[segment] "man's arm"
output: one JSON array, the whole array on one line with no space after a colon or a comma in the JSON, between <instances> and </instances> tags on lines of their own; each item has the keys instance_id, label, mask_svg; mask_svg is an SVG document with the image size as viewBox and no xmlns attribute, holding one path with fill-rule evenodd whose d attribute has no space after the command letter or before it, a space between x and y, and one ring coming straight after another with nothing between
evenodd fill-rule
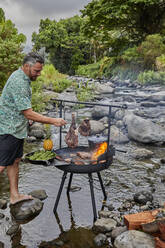
<instances>
[{"instance_id":1,"label":"man's arm","mask_svg":"<svg viewBox=\"0 0 165 248\"><path fill-rule=\"evenodd\" d=\"M22 112L25 117L29 120L31 120L37 122L48 124L51 124L57 126L62 126L66 124L66 121L64 119L60 118L53 118L45 116L44 116L32 110L32 108L25 110L22 111Z\"/></svg>"}]
</instances>

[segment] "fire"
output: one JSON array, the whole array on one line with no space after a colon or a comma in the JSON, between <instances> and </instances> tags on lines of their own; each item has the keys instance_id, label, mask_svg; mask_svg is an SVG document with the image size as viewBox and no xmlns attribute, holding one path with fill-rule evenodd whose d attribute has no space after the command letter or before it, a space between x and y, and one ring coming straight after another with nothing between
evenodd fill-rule
<instances>
[{"instance_id":1,"label":"fire","mask_svg":"<svg viewBox=\"0 0 165 248\"><path fill-rule=\"evenodd\" d=\"M94 153L92 155L92 160L97 160L98 157L102 154L104 154L107 149L107 145L108 147L107 142L102 142L104 143L101 143Z\"/></svg>"}]
</instances>

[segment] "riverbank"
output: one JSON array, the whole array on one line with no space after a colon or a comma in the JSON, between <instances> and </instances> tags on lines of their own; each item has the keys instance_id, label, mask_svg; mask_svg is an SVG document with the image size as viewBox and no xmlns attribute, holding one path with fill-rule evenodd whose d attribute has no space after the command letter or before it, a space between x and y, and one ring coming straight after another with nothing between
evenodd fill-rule
<instances>
[{"instance_id":1,"label":"riverbank","mask_svg":"<svg viewBox=\"0 0 165 248\"><path fill-rule=\"evenodd\" d=\"M89 84L95 84L95 101L104 103L119 105L127 104L128 109L123 111L119 109L113 109L112 114L111 141L116 148L126 150L126 153L117 152L112 165L101 173L108 197L106 203L102 203L103 197L99 183L96 176L94 176L94 186L97 209L99 212L103 205L109 219L116 222L112 229L116 227L124 226L122 219L125 214L138 212L143 210L147 210L163 206L165 201L164 190L164 165L163 161L165 152L164 140L164 130L165 116L164 112L165 98L165 89L157 85L143 87L135 84L133 85L128 81L123 82L106 80L101 81L78 77L72 79L85 82L86 79ZM21 231L12 237L6 235L6 229L10 226L11 222L10 212L8 207L0 212L6 216L1 220L2 234L1 240L7 248L14 247L14 242L19 247L57 247L56 241L63 241L60 247L88 247L95 248L97 246L94 240L98 233L93 231L93 216L90 195L90 191L86 175L75 175L73 182L73 190L68 199L64 188L58 210L58 216L54 216L52 211L62 175L61 171L54 167L44 167L39 165L25 164L23 161L21 165L20 182L20 187L21 191L29 192L36 189L44 189L49 197L44 200L43 210L35 219L28 223L21 226ZM76 112L78 122L88 116L92 121L92 127L93 133L102 132L106 135L107 119L107 111L100 108L89 108L87 105L80 109L73 109L72 105L67 104L65 114L68 124L63 131L64 136L68 129L72 111ZM141 203L135 202L134 198L135 194L146 190L154 199ZM1 193L4 199L8 199L8 183L5 175L0 175L0 185ZM39 144L33 132L31 138L32 143L27 143L25 153L36 149L42 146L42 140ZM58 95L59 99L72 100L76 101L75 92L70 89ZM101 240L108 242L108 247L113 247L112 243L114 236L112 238L112 230L102 232L107 236L101 236ZM54 100L51 100L47 106L47 110L50 116L57 116L57 111ZM59 144L59 128L52 128L52 137L54 141L54 147L57 148ZM152 247L153 239L151 236L149 239L145 239L149 246L145 247ZM81 137L80 144L85 144L86 140ZM140 236L137 240L136 247L138 247L138 242ZM118 242L116 248L120 247ZM100 246L102 247L107 246L107 244ZM99 215L103 217L103 212ZM81 240L81 244L77 241Z\"/></svg>"}]
</instances>

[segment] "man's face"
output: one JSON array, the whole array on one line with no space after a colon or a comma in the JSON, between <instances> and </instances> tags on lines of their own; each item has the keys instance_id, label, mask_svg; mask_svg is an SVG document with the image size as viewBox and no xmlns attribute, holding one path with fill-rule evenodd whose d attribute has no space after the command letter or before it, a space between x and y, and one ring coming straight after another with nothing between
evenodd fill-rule
<instances>
[{"instance_id":1,"label":"man's face","mask_svg":"<svg viewBox=\"0 0 165 248\"><path fill-rule=\"evenodd\" d=\"M38 76L40 76L42 68L43 68L43 64L41 64L38 62L32 66L28 65L27 71L27 75L28 75L31 81L35 81L36 80Z\"/></svg>"}]
</instances>

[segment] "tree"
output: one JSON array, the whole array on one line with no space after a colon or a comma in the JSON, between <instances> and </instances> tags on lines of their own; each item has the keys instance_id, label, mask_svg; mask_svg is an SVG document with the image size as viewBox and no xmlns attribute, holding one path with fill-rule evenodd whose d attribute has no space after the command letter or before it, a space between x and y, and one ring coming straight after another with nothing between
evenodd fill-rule
<instances>
[{"instance_id":1,"label":"tree","mask_svg":"<svg viewBox=\"0 0 165 248\"><path fill-rule=\"evenodd\" d=\"M89 42L87 38L83 34L81 29L82 27L83 19L77 15L66 19L62 19L58 22L54 20L45 19L40 21L39 33L32 33L32 40L34 44L34 49L38 50L42 47L46 47L46 52L49 53L50 61L52 62L56 69L63 73L74 74L75 71L79 64L82 64L89 60L90 56L89 46Z\"/></svg>"},{"instance_id":2,"label":"tree","mask_svg":"<svg viewBox=\"0 0 165 248\"><path fill-rule=\"evenodd\" d=\"M24 43L26 39L24 35L22 34L18 34L18 32L11 20L5 20L5 18L2 9L0 9L0 88L2 89L7 79L11 73L21 65L22 60L23 56L22 51L23 50L22 43Z\"/></svg>"},{"instance_id":3,"label":"tree","mask_svg":"<svg viewBox=\"0 0 165 248\"><path fill-rule=\"evenodd\" d=\"M118 38L124 37L135 43L139 43L148 35L163 32L164 27L165 9L165 0L93 0L81 11L83 17L86 17L86 25L84 26L85 32L89 37L93 37L97 33L101 31L102 32L106 33L110 31L116 30L120 31L120 37ZM109 37L108 35L107 39L108 41Z\"/></svg>"}]
</instances>

